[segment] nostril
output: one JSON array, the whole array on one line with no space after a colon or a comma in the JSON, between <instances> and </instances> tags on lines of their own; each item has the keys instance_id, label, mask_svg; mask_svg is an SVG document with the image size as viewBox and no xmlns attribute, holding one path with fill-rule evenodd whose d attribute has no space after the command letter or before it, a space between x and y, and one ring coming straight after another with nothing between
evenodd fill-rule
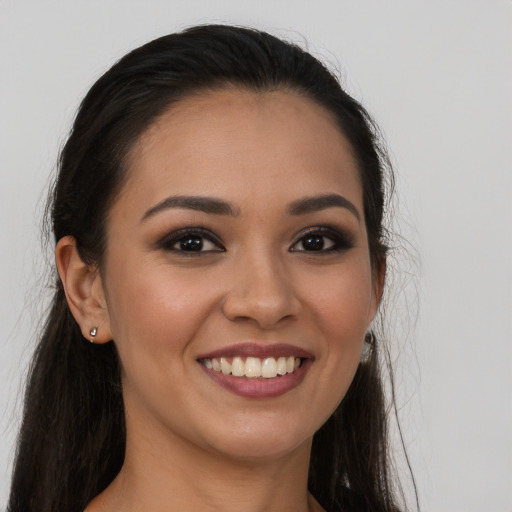
<instances>
[{"instance_id":1,"label":"nostril","mask_svg":"<svg viewBox=\"0 0 512 512\"><path fill-rule=\"evenodd\" d=\"M300 302L291 294L287 294L282 296L264 297L252 295L242 295L230 294L225 300L223 304L223 311L226 317L233 321L252 321L265 328L271 328L285 321L288 321L296 317L300 309Z\"/></svg>"}]
</instances>

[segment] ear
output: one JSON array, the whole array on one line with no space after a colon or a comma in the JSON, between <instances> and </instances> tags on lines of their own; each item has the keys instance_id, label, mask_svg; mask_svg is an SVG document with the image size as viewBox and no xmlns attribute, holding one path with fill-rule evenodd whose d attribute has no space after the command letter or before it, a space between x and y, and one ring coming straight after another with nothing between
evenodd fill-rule
<instances>
[{"instance_id":1,"label":"ear","mask_svg":"<svg viewBox=\"0 0 512 512\"><path fill-rule=\"evenodd\" d=\"M87 340L91 341L91 329L97 328L97 333L94 339L94 343L106 343L112 339L107 305L100 272L96 266L87 265L79 255L74 237L66 236L59 240L56 249L56 262L60 278L63 284L68 305L81 330L82 334Z\"/></svg>"},{"instance_id":2,"label":"ear","mask_svg":"<svg viewBox=\"0 0 512 512\"><path fill-rule=\"evenodd\" d=\"M377 311L381 301L383 295L385 280L387 265L385 257L378 261L372 275L372 300L370 308L370 313L368 321L368 324L370 324L374 317Z\"/></svg>"}]
</instances>

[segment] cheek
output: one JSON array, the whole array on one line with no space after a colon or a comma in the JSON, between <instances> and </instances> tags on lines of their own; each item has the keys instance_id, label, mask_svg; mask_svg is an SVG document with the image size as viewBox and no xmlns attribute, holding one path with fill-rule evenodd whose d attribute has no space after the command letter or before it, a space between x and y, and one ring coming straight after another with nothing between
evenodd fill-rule
<instances>
[{"instance_id":1,"label":"cheek","mask_svg":"<svg viewBox=\"0 0 512 512\"><path fill-rule=\"evenodd\" d=\"M333 393L331 406L335 408L344 395L350 384L359 364L364 336L371 319L372 289L369 266L365 265L363 262L337 272L333 272L320 278L316 276L315 282L304 283L309 291L308 296L309 310L313 316L311 322L315 328L324 348L318 361L322 376L339 393Z\"/></svg>"},{"instance_id":2,"label":"cheek","mask_svg":"<svg viewBox=\"0 0 512 512\"><path fill-rule=\"evenodd\" d=\"M146 268L139 266L137 272L131 272L127 264L117 268L108 282L110 286L109 305L112 332L121 363L126 410L142 418L149 410L156 418L162 415L162 404L169 403L169 395L173 396L173 407L187 408L187 404L181 401L182 396L174 386L176 382L183 383L185 379L191 378L188 352L210 313L214 303L213 291L207 295L203 279L193 279L185 272L173 272L168 266L156 265Z\"/></svg>"},{"instance_id":3,"label":"cheek","mask_svg":"<svg viewBox=\"0 0 512 512\"><path fill-rule=\"evenodd\" d=\"M350 339L365 332L371 319L372 289L371 275L369 265L365 265L364 260L346 268L338 270L334 269L324 275L316 275L314 279L304 283L304 295L316 317L316 321L322 330L328 332L331 338Z\"/></svg>"},{"instance_id":4,"label":"cheek","mask_svg":"<svg viewBox=\"0 0 512 512\"><path fill-rule=\"evenodd\" d=\"M125 266L117 269L110 280L111 290L109 294L109 308L112 332L121 356L123 352L142 352L142 347L151 348L148 352L152 357L163 357L170 352L184 351L205 317L210 311L214 302L206 292L204 282L196 277L192 279L189 274L181 272L173 272L166 266L154 266L150 269L139 266L135 273Z\"/></svg>"}]
</instances>

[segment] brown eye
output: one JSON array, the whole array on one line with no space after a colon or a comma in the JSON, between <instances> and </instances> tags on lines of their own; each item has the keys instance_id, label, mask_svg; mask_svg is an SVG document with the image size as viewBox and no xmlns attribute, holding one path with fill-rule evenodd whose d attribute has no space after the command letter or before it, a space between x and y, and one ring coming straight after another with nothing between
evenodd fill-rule
<instances>
[{"instance_id":1,"label":"brown eye","mask_svg":"<svg viewBox=\"0 0 512 512\"><path fill-rule=\"evenodd\" d=\"M296 250L311 251L319 251L331 249L335 245L334 241L325 236L321 235L308 235L300 240L294 247L296 247L295 251Z\"/></svg>"},{"instance_id":2,"label":"brown eye","mask_svg":"<svg viewBox=\"0 0 512 512\"><path fill-rule=\"evenodd\" d=\"M202 251L205 245L202 237L198 236L189 236L181 239L174 244L173 248L178 249L184 251L189 251L198 252Z\"/></svg>"},{"instance_id":3,"label":"brown eye","mask_svg":"<svg viewBox=\"0 0 512 512\"><path fill-rule=\"evenodd\" d=\"M343 233L327 227L320 227L311 229L300 237L292 246L290 249L291 252L314 252L323 254L333 252L337 252L349 249L353 247L353 245L351 237Z\"/></svg>"},{"instance_id":4,"label":"brown eye","mask_svg":"<svg viewBox=\"0 0 512 512\"><path fill-rule=\"evenodd\" d=\"M207 230L200 228L192 228L190 229L185 229L172 233L159 242L158 246L167 251L172 251L184 254L196 254L218 252L225 252L224 248L214 235Z\"/></svg>"}]
</instances>

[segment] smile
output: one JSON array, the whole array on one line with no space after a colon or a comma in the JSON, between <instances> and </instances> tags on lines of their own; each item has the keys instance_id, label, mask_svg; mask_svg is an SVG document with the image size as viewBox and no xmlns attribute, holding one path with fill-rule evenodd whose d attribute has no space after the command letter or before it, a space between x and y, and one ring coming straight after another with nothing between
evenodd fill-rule
<instances>
[{"instance_id":1,"label":"smile","mask_svg":"<svg viewBox=\"0 0 512 512\"><path fill-rule=\"evenodd\" d=\"M273 357L262 358L252 357L241 357L237 356L232 358L227 357L213 358L205 358L200 361L206 368L227 375L252 379L258 378L271 379L283 376L295 372L301 365L301 358L292 356L285 357L283 356L277 358Z\"/></svg>"},{"instance_id":2,"label":"smile","mask_svg":"<svg viewBox=\"0 0 512 512\"><path fill-rule=\"evenodd\" d=\"M199 355L197 361L200 367L211 380L221 387L230 392L245 398L255 399L272 398L285 394L300 385L314 362L313 354L297 346L286 344L262 344L249 342L234 345Z\"/></svg>"}]
</instances>

